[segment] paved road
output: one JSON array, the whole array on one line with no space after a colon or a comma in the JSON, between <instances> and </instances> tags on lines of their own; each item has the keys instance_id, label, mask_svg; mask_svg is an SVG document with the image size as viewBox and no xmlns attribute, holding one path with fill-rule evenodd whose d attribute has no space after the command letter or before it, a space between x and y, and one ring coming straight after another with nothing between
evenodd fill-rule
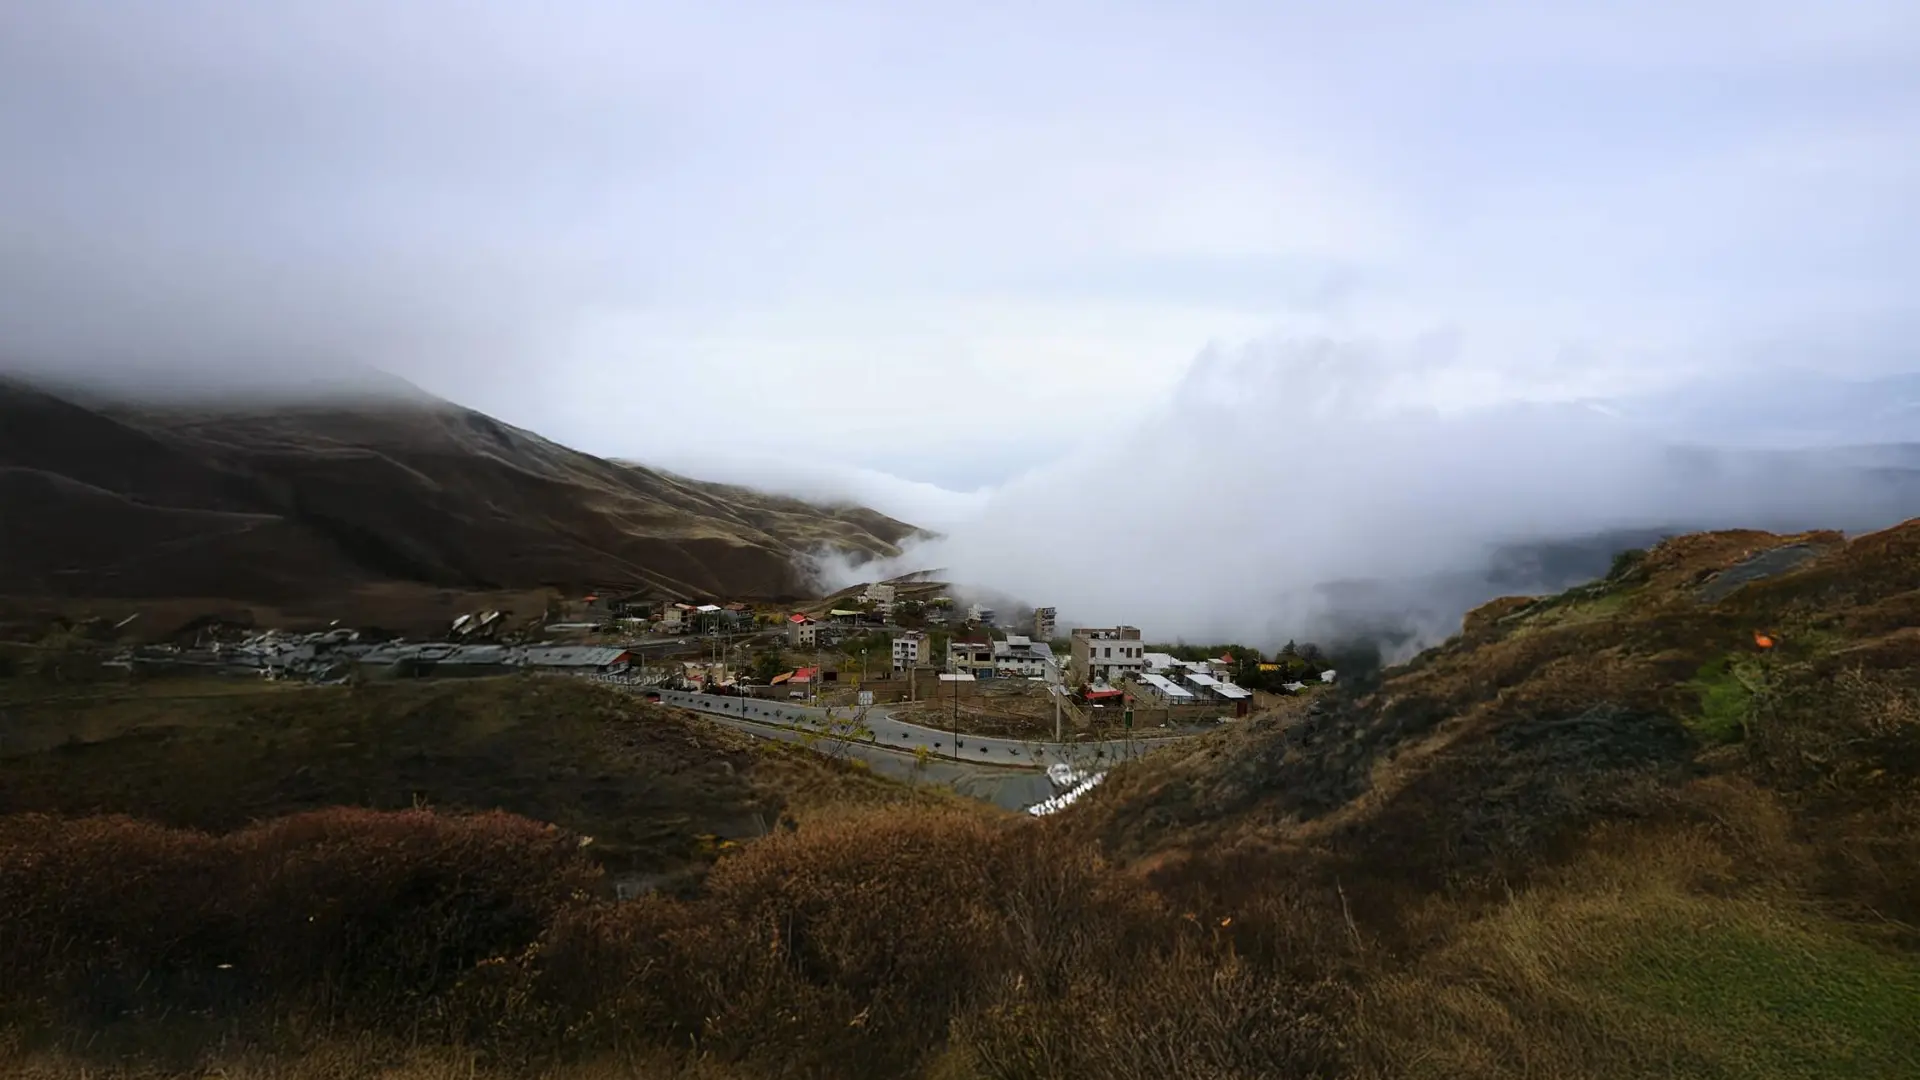
<instances>
[{"instance_id":1,"label":"paved road","mask_svg":"<svg viewBox=\"0 0 1920 1080\"><path fill-rule=\"evenodd\" d=\"M1057 788L1044 773L936 759L922 764L911 754L881 746L855 743L845 746L846 755L863 761L877 773L910 783L932 783L948 787L964 796L994 803L1004 809L1020 811L1059 794ZM722 715L710 715L710 719L756 737L798 743L808 734L797 728L776 726Z\"/></svg>"},{"instance_id":2,"label":"paved road","mask_svg":"<svg viewBox=\"0 0 1920 1080\"><path fill-rule=\"evenodd\" d=\"M895 719L885 706L868 709L864 722L873 735L863 743L909 752L924 748L939 759L977 764L1041 770L1054 763L1066 763L1083 771L1134 758L1171 740L1164 738L1123 741L1058 743L1005 739L954 733ZM648 689L647 694L658 694L662 703L687 708L715 717L791 727L819 729L825 725L827 710L771 700ZM842 720L850 719L853 709L836 709L833 716ZM614 676L601 681L641 688Z\"/></svg>"}]
</instances>

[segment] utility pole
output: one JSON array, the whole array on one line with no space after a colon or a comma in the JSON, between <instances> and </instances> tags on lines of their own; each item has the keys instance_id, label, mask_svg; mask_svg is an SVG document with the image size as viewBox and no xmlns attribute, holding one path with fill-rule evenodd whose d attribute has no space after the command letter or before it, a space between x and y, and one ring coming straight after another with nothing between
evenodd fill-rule
<instances>
[{"instance_id":1,"label":"utility pole","mask_svg":"<svg viewBox=\"0 0 1920 1080\"><path fill-rule=\"evenodd\" d=\"M957 671L953 682L954 688L952 712L952 725L953 755L955 760L959 760L958 704L960 680Z\"/></svg>"}]
</instances>

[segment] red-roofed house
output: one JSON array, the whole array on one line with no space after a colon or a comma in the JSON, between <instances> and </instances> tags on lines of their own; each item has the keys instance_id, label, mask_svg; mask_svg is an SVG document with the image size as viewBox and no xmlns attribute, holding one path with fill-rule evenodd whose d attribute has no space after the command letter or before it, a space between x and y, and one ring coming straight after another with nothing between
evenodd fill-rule
<instances>
[{"instance_id":1,"label":"red-roofed house","mask_svg":"<svg viewBox=\"0 0 1920 1080\"><path fill-rule=\"evenodd\" d=\"M789 642L790 646L797 649L812 649L818 645L818 622L803 613L795 613L788 618Z\"/></svg>"}]
</instances>

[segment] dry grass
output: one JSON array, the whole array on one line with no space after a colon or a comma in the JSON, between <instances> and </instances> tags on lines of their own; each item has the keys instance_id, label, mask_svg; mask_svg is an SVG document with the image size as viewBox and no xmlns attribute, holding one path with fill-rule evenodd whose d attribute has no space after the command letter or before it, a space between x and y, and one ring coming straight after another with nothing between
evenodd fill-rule
<instances>
[{"instance_id":1,"label":"dry grass","mask_svg":"<svg viewBox=\"0 0 1920 1080\"><path fill-rule=\"evenodd\" d=\"M1681 538L1577 595L1483 610L1460 639L1387 676L1369 696L1323 695L1120 770L1069 815L1036 821L903 801L859 809L856 789L816 784L818 814L722 853L698 888L621 905L588 895L516 904L541 916L503 925L440 906L440 897L484 894L487 879L407 893L392 872L304 877L304 900L381 896L381 925L412 927L399 956L408 994L376 983L363 996L386 1004L346 1043L401 1047L388 1075L429 1077L467 1060L474 1075L647 1075L978 1078L1107 1077L1901 1077L1920 1074L1912 1018L1920 1009L1920 642L1897 618L1920 609L1920 524L1843 546L1826 537L1798 538L1823 550L1800 567L1703 601L1699 586L1786 540L1746 532ZM274 912L260 926L297 944L282 959L244 945L274 979L181 1044L169 1067L328 1068L341 1040L323 1021L350 1012L362 974ZM50 963L29 948L0 983L172 971L213 947L195 934L236 932L235 907L118 906L103 899L76 909L128 925ZM136 880L169 897L193 896L198 881L283 880L256 869L301 847L164 835L133 859L67 843L62 866L90 867L86 894L125 895ZM153 1045L72 1019L57 1037L21 1052L113 1063L99 1048ZM691 774L726 745L702 740L673 760ZM508 845L540 852L538 834L495 826ZM287 895L238 887L228 905ZM69 989L44 994L49 1005L91 1000ZM1779 637L1776 650L1756 651L1756 628ZM81 881L74 868L37 879Z\"/></svg>"},{"instance_id":2,"label":"dry grass","mask_svg":"<svg viewBox=\"0 0 1920 1080\"><path fill-rule=\"evenodd\" d=\"M225 830L285 814L339 805L399 810L424 805L460 810L500 809L554 823L594 838L591 852L613 870L657 874L707 860L701 836L740 841L770 831L781 817L839 806L937 798L785 745L755 739L612 690L576 680L510 677L480 680L316 688L238 680L160 680L54 687L32 679L0 680L0 705L9 721L0 749L0 813L125 814L182 827Z\"/></svg>"}]
</instances>

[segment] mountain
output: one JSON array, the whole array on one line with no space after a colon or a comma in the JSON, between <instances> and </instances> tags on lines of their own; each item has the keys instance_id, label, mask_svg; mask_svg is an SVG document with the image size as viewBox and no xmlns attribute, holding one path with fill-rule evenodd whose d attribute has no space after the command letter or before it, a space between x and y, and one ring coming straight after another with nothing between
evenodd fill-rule
<instances>
[{"instance_id":1,"label":"mountain","mask_svg":"<svg viewBox=\"0 0 1920 1080\"><path fill-rule=\"evenodd\" d=\"M0 379L0 550L0 594L124 598L191 596L269 602L303 600L367 584L402 582L449 589L624 588L685 597L788 597L807 592L805 560L823 549L863 559L894 556L916 528L859 506L828 506L693 480L577 452L474 411L421 395L330 400L281 408L243 402L134 404Z\"/></svg>"}]
</instances>

